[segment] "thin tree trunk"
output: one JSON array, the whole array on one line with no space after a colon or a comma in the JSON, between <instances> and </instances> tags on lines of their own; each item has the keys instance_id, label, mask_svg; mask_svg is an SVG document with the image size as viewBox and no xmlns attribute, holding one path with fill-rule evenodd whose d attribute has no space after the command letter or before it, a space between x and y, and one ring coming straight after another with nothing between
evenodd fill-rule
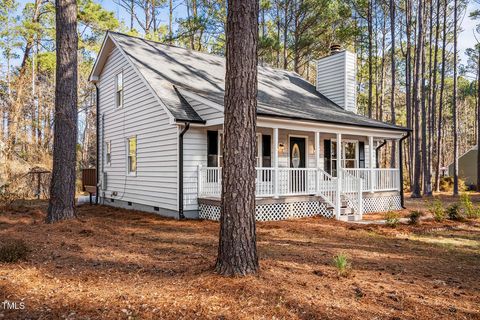
<instances>
[{"instance_id":1,"label":"thin tree trunk","mask_svg":"<svg viewBox=\"0 0 480 320\"><path fill-rule=\"evenodd\" d=\"M480 154L479 150L480 142L480 44L477 44L478 55L477 60L477 129L477 140L477 183L476 187L477 191L480 191Z\"/></svg>"},{"instance_id":2,"label":"thin tree trunk","mask_svg":"<svg viewBox=\"0 0 480 320\"><path fill-rule=\"evenodd\" d=\"M368 72L369 76L368 83L368 117L372 119L373 99L373 11L373 1L369 1L368 5L367 18L368 40Z\"/></svg>"},{"instance_id":3,"label":"thin tree trunk","mask_svg":"<svg viewBox=\"0 0 480 320\"><path fill-rule=\"evenodd\" d=\"M395 64L395 0L390 0L390 18L391 40L391 97L390 106L391 116L391 120L392 124L396 125L395 104L395 98L396 78L395 73L396 69ZM395 168L396 158L396 154L395 143L392 143L391 154L391 159L390 164L391 168Z\"/></svg>"},{"instance_id":4,"label":"thin tree trunk","mask_svg":"<svg viewBox=\"0 0 480 320\"><path fill-rule=\"evenodd\" d=\"M417 26L418 30L417 35L417 40L415 64L414 83L415 90L414 99L414 125L415 139L414 169L413 188L411 196L413 198L421 197L421 189L420 185L421 173L421 162L422 154L419 152L420 148L420 138L419 134L420 128L419 126L422 90L422 83L420 78L421 72L421 67L423 51L423 45L424 41L423 36L423 0L418 0L418 9Z\"/></svg>"},{"instance_id":5,"label":"thin tree trunk","mask_svg":"<svg viewBox=\"0 0 480 320\"><path fill-rule=\"evenodd\" d=\"M169 25L168 30L169 36L168 43L171 44L172 44L173 34L173 0L169 0Z\"/></svg>"},{"instance_id":6,"label":"thin tree trunk","mask_svg":"<svg viewBox=\"0 0 480 320\"><path fill-rule=\"evenodd\" d=\"M134 7L134 0L131 0L130 5L130 31L133 32L134 28L134 14L135 16Z\"/></svg>"},{"instance_id":7,"label":"thin tree trunk","mask_svg":"<svg viewBox=\"0 0 480 320\"><path fill-rule=\"evenodd\" d=\"M423 40L423 44L421 70L422 83L421 94L421 115L422 121L421 136L422 160L423 182L423 195L431 195L431 184L430 171L428 157L428 134L427 130L428 124L427 100L426 79L426 35L424 32ZM427 15L427 12L424 13Z\"/></svg>"},{"instance_id":8,"label":"thin tree trunk","mask_svg":"<svg viewBox=\"0 0 480 320\"><path fill-rule=\"evenodd\" d=\"M435 176L435 189L437 192L440 191L440 172L441 160L443 156L443 152L442 137L443 139L442 131L443 113L444 95L446 66L446 55L447 33L447 22L448 4L448 0L444 0L443 24L442 41L442 61L441 78L439 98L438 122L437 131L437 147L438 157L436 165Z\"/></svg>"},{"instance_id":9,"label":"thin tree trunk","mask_svg":"<svg viewBox=\"0 0 480 320\"><path fill-rule=\"evenodd\" d=\"M432 149L432 159L431 164L437 168L438 156L438 152L437 143L435 138L439 139L436 133L436 117L437 95L437 76L438 68L437 70L438 56L439 41L440 19L440 14L441 0L437 0L436 13L435 39L434 52L433 72L432 87L432 103L431 101L432 109L431 121ZM434 187L436 191L437 186L436 182L437 176L436 177L437 172L435 170L435 176Z\"/></svg>"},{"instance_id":10,"label":"thin tree trunk","mask_svg":"<svg viewBox=\"0 0 480 320\"><path fill-rule=\"evenodd\" d=\"M288 29L289 23L288 14L288 10L290 2L289 1L285 1L284 6L284 20L283 39L283 60L284 58L283 65L283 69L287 70L288 64L287 47L288 41L287 43L288 37Z\"/></svg>"},{"instance_id":11,"label":"thin tree trunk","mask_svg":"<svg viewBox=\"0 0 480 320\"><path fill-rule=\"evenodd\" d=\"M411 80L412 78L411 71L411 15L410 0L406 0L405 4L406 20L406 74L405 72L406 77L405 81L406 85L406 117L407 127L411 129L413 127L412 122L412 105ZM411 191L413 188L413 181L412 177L413 167L413 136L411 135L408 140L408 166L409 168L408 173L409 177L410 189Z\"/></svg>"},{"instance_id":12,"label":"thin tree trunk","mask_svg":"<svg viewBox=\"0 0 480 320\"><path fill-rule=\"evenodd\" d=\"M223 275L243 275L256 273L259 268L256 244L255 209L256 118L257 94L257 57L258 35L258 2L254 0L246 0L240 1L228 0L226 59L225 104L224 137L225 141L223 153L224 164L222 172L222 208L220 220L220 235L216 271Z\"/></svg>"},{"instance_id":13,"label":"thin tree trunk","mask_svg":"<svg viewBox=\"0 0 480 320\"><path fill-rule=\"evenodd\" d=\"M55 106L54 131L53 168L50 190L50 198L46 222L50 223L75 217L75 198L76 164L77 122L77 53L78 47L77 24L77 5L75 0L56 0L56 64L56 71Z\"/></svg>"},{"instance_id":14,"label":"thin tree trunk","mask_svg":"<svg viewBox=\"0 0 480 320\"><path fill-rule=\"evenodd\" d=\"M454 178L453 195L458 195L459 191L458 174L458 131L457 108L457 38L458 10L458 1L454 0L454 45L453 52L454 50L453 67L453 103L452 108L453 130L453 160L454 167L453 174Z\"/></svg>"}]
</instances>

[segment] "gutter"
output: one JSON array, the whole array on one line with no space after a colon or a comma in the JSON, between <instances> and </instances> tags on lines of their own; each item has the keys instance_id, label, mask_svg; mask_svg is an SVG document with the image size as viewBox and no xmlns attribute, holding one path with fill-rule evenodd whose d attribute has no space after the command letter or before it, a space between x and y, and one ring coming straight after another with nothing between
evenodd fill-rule
<instances>
[{"instance_id":1,"label":"gutter","mask_svg":"<svg viewBox=\"0 0 480 320\"><path fill-rule=\"evenodd\" d=\"M376 167L378 168L380 167L379 162L379 152L380 148L382 148L387 142L387 140L384 140L380 145L376 147L375 151L376 161Z\"/></svg>"},{"instance_id":2,"label":"gutter","mask_svg":"<svg viewBox=\"0 0 480 320\"><path fill-rule=\"evenodd\" d=\"M190 122L185 122L185 126L179 135L179 190L178 194L179 200L179 219L181 220L185 219L184 212L184 204L183 195L184 197L183 184L184 186L183 179L184 166L183 159L183 137L190 127Z\"/></svg>"},{"instance_id":3,"label":"gutter","mask_svg":"<svg viewBox=\"0 0 480 320\"><path fill-rule=\"evenodd\" d=\"M100 121L99 108L99 89L96 83L94 83L96 90L96 191L95 204L98 205L99 201L99 175L100 177L99 170L99 155L100 151L99 138L99 131L100 133L99 126Z\"/></svg>"},{"instance_id":4,"label":"gutter","mask_svg":"<svg viewBox=\"0 0 480 320\"><path fill-rule=\"evenodd\" d=\"M399 142L399 158L400 184L401 208L406 209L404 202L404 192L403 187L404 183L403 176L403 141L409 137L410 135L410 131L407 131L407 134L400 139Z\"/></svg>"}]
</instances>

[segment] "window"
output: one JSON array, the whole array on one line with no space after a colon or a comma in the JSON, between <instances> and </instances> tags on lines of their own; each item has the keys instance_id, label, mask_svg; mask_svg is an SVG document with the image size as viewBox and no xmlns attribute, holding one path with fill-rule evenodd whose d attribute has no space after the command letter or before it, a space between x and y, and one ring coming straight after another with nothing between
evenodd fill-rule
<instances>
[{"instance_id":1,"label":"window","mask_svg":"<svg viewBox=\"0 0 480 320\"><path fill-rule=\"evenodd\" d=\"M127 168L127 173L130 174L135 174L137 170L137 140L136 136L131 138L127 139Z\"/></svg>"},{"instance_id":2,"label":"window","mask_svg":"<svg viewBox=\"0 0 480 320\"><path fill-rule=\"evenodd\" d=\"M111 142L109 141L105 143L105 161L107 165L110 165L111 163Z\"/></svg>"},{"instance_id":3,"label":"window","mask_svg":"<svg viewBox=\"0 0 480 320\"><path fill-rule=\"evenodd\" d=\"M116 107L120 107L119 108L123 106L123 74L121 71L120 73L116 75L116 94L115 99L116 103Z\"/></svg>"},{"instance_id":4,"label":"window","mask_svg":"<svg viewBox=\"0 0 480 320\"><path fill-rule=\"evenodd\" d=\"M356 153L357 147L356 149L357 143L355 142L344 142L343 145L344 159L343 164L343 168L356 168L357 158Z\"/></svg>"},{"instance_id":5,"label":"window","mask_svg":"<svg viewBox=\"0 0 480 320\"><path fill-rule=\"evenodd\" d=\"M207 167L223 167L223 133L218 131L207 131Z\"/></svg>"}]
</instances>

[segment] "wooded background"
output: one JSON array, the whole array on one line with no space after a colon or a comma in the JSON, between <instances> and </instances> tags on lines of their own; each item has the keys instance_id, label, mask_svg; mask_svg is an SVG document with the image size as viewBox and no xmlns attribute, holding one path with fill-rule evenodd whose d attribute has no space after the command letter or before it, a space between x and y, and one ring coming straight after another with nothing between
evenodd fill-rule
<instances>
[{"instance_id":1,"label":"wooded background","mask_svg":"<svg viewBox=\"0 0 480 320\"><path fill-rule=\"evenodd\" d=\"M338 44L358 54L358 112L372 118L413 128L412 136L405 144L405 161L406 187L418 195L438 189L439 169L453 162L456 154L461 155L475 145L478 139L480 91L478 84L480 46L474 41L465 53L466 59L460 63L457 40L462 20L467 15L480 21L480 11L468 10L466 0L346 0L260 0L258 63L297 72L313 84L315 77L315 60L328 54L330 45ZM37 166L51 169L55 74L55 2L43 0L28 1L0 0L0 185L15 175ZM78 62L78 111L79 117L78 168L95 166L95 89L87 80L106 30L114 30L200 51L225 55L226 0L120 0L104 5L92 0L79 0L78 5L78 29L79 39ZM382 165L387 166L399 156L392 154L392 148L383 148ZM480 30L466 30L476 35Z\"/></svg>"}]
</instances>

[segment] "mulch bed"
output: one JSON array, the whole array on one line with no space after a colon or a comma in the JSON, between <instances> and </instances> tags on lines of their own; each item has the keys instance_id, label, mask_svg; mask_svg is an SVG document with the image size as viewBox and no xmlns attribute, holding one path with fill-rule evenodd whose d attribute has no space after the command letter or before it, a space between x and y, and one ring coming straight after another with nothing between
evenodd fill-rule
<instances>
[{"instance_id":1,"label":"mulch bed","mask_svg":"<svg viewBox=\"0 0 480 320\"><path fill-rule=\"evenodd\" d=\"M51 225L44 224L45 203L34 202L0 214L0 243L7 239L23 239L30 249L26 259L15 263L0 263L0 303L4 300L24 303L24 310L4 310L0 304L0 318L11 319L197 319L201 318L230 319L480 319L480 228L478 222L424 222L418 226L401 225L396 228L376 225L356 225L320 218L276 222L258 223L257 228L261 271L258 275L241 278L224 278L213 273L218 239L218 223L206 221L176 221L149 214L100 206L85 205L78 208L78 219ZM348 254L352 269L348 277L339 277L332 263L333 256L341 252ZM468 238L470 246L423 242L424 235L436 240L437 235L460 242ZM415 200L410 205L423 206Z\"/></svg>"}]
</instances>

